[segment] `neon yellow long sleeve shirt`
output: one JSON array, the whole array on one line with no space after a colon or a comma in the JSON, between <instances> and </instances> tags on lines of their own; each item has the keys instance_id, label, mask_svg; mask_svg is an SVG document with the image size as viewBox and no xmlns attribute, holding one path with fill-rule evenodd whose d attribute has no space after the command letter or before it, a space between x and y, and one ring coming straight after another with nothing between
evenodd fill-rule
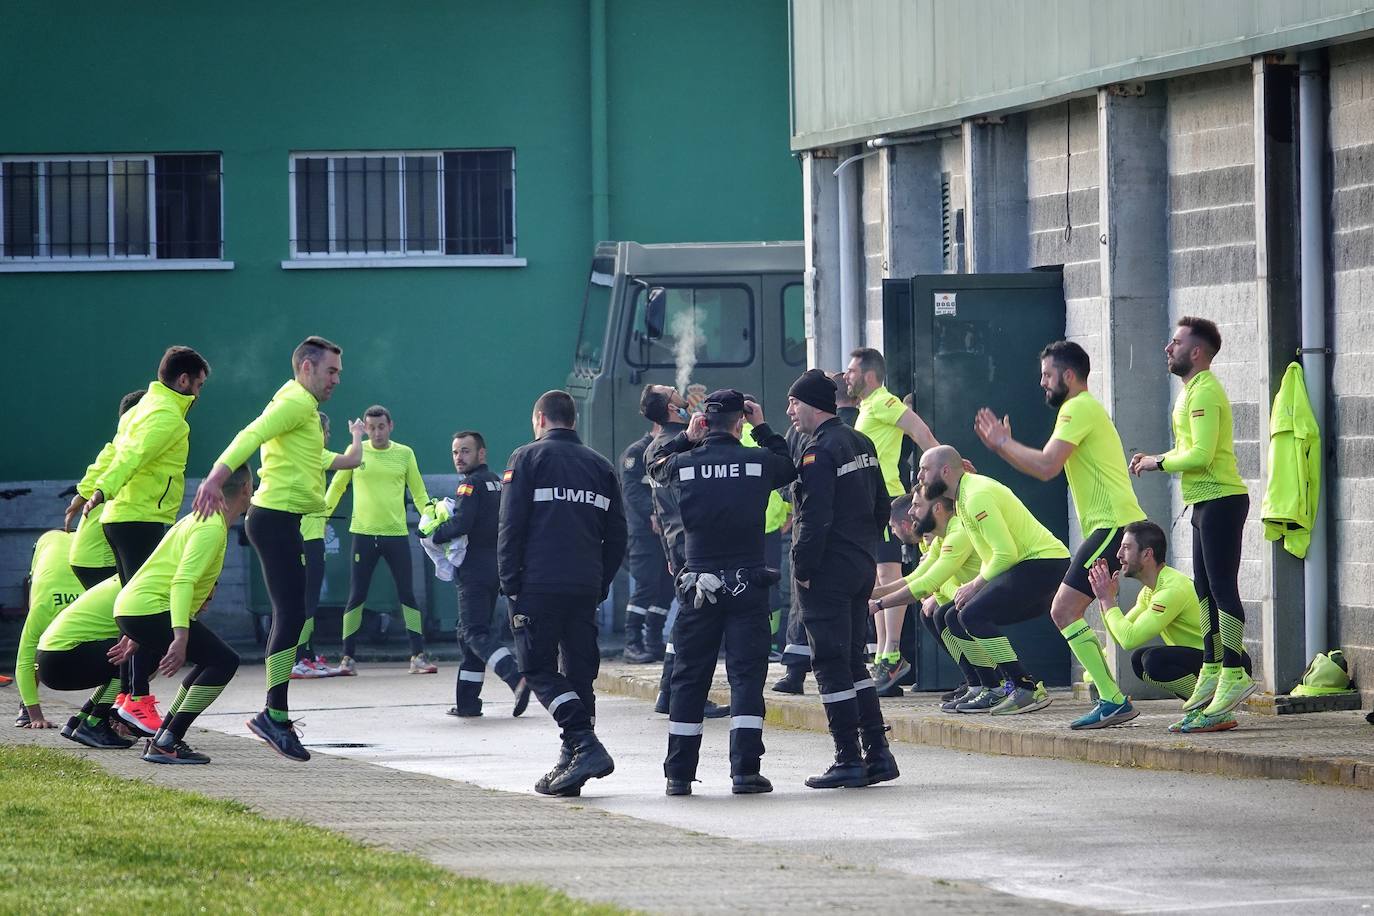
<instances>
[{"instance_id":1,"label":"neon yellow long sleeve shirt","mask_svg":"<svg viewBox=\"0 0 1374 916\"><path fill-rule=\"evenodd\" d=\"M320 513L324 508L324 478L320 470L319 457L325 446L318 416L318 401L293 378L278 390L261 414L239 433L220 456L218 462L234 469L245 463L256 450L261 450L260 482L252 498L252 504L263 508L305 515Z\"/></svg>"},{"instance_id":2,"label":"neon yellow long sleeve shirt","mask_svg":"<svg viewBox=\"0 0 1374 916\"><path fill-rule=\"evenodd\" d=\"M914 571L905 578L913 598L921 599L934 594L945 602L953 599L953 594L959 586L975 578L979 573L980 561L961 519L957 516L950 519L944 536L934 542Z\"/></svg>"},{"instance_id":3,"label":"neon yellow long sleeve shirt","mask_svg":"<svg viewBox=\"0 0 1374 916\"><path fill-rule=\"evenodd\" d=\"M1248 490L1238 472L1233 439L1233 419L1229 400L1219 381L1209 369L1198 373L1185 385L1176 402L1171 419L1175 442L1174 448L1161 457L1161 470L1182 475L1182 494L1186 505L1231 495L1246 494Z\"/></svg>"},{"instance_id":4,"label":"neon yellow long sleeve shirt","mask_svg":"<svg viewBox=\"0 0 1374 916\"><path fill-rule=\"evenodd\" d=\"M1125 615L1118 607L1107 608L1103 614L1103 621L1111 637L1124 649L1129 650L1140 646L1159 635L1167 645L1202 649L1201 610L1193 582L1185 574L1166 565L1161 567L1154 589L1142 588L1131 611Z\"/></svg>"},{"instance_id":5,"label":"neon yellow long sleeve shirt","mask_svg":"<svg viewBox=\"0 0 1374 916\"><path fill-rule=\"evenodd\" d=\"M375 449L368 440L363 445L362 463L355 469L336 471L325 496L327 505L336 505L346 488L353 482L354 496L350 532L356 534L383 536L405 536L408 532L404 499L407 488L417 508L430 501L413 452L408 446L393 441L384 449Z\"/></svg>"},{"instance_id":6,"label":"neon yellow long sleeve shirt","mask_svg":"<svg viewBox=\"0 0 1374 916\"><path fill-rule=\"evenodd\" d=\"M102 519L108 504L102 503L92 509L80 521L75 535L70 542L69 563L74 566L96 569L110 568L116 565L114 554L103 532ZM96 489L96 482L108 466L115 453L114 444L112 440L104 446L76 486L78 494L84 499L89 500ZM130 412L126 412L120 419L121 425Z\"/></svg>"},{"instance_id":7,"label":"neon yellow long sleeve shirt","mask_svg":"<svg viewBox=\"0 0 1374 916\"><path fill-rule=\"evenodd\" d=\"M110 503L103 517L106 523L134 521L153 521L171 524L180 508L184 493L184 477L189 441L189 426L185 418L195 396L181 394L157 381L152 381L142 399L122 417L113 443L114 453L94 484Z\"/></svg>"},{"instance_id":8,"label":"neon yellow long sleeve shirt","mask_svg":"<svg viewBox=\"0 0 1374 916\"><path fill-rule=\"evenodd\" d=\"M981 561L979 573L984 581L990 581L1016 564L1033 559L1068 558L1070 554L1065 545L1038 521L1008 487L984 475L966 473L961 479L956 501L958 514Z\"/></svg>"},{"instance_id":9,"label":"neon yellow long sleeve shirt","mask_svg":"<svg viewBox=\"0 0 1374 916\"><path fill-rule=\"evenodd\" d=\"M114 616L146 616L170 611L172 628L185 628L207 599L221 573L227 540L227 526L223 514L200 520L193 514L185 516L170 529L148 559L119 594L114 610Z\"/></svg>"},{"instance_id":10,"label":"neon yellow long sleeve shirt","mask_svg":"<svg viewBox=\"0 0 1374 916\"><path fill-rule=\"evenodd\" d=\"M116 596L121 592L118 576L111 576L84 593L60 612L42 633L37 644L37 651L64 651L86 642L117 639L120 635L113 613Z\"/></svg>"},{"instance_id":11,"label":"neon yellow long sleeve shirt","mask_svg":"<svg viewBox=\"0 0 1374 916\"><path fill-rule=\"evenodd\" d=\"M35 659L39 638L60 612L80 597L84 590L80 582L72 572L68 559L70 543L76 536L57 529L42 534L35 545L30 568L31 583L29 593L28 612L21 632L15 666L15 678L21 700L27 707L39 703Z\"/></svg>"}]
</instances>

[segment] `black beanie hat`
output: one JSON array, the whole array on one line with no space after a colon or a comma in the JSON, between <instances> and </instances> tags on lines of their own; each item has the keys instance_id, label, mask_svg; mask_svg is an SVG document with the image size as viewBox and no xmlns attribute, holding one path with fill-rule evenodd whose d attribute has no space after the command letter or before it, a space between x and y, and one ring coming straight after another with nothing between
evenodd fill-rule
<instances>
[{"instance_id":1,"label":"black beanie hat","mask_svg":"<svg viewBox=\"0 0 1374 916\"><path fill-rule=\"evenodd\" d=\"M833 414L837 412L836 397L837 389L835 384L821 369L809 369L794 382L788 392L789 396L824 412Z\"/></svg>"}]
</instances>

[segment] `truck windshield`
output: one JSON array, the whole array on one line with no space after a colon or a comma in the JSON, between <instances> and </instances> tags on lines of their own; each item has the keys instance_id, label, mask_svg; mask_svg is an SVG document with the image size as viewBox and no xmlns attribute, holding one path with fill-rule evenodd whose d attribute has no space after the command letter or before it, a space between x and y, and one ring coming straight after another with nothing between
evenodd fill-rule
<instances>
[{"instance_id":1,"label":"truck windshield","mask_svg":"<svg viewBox=\"0 0 1374 916\"><path fill-rule=\"evenodd\" d=\"M578 343L575 355L575 372L586 375L596 375L602 369L606 332L608 324L612 290L614 281L612 258L595 258L587 285Z\"/></svg>"}]
</instances>

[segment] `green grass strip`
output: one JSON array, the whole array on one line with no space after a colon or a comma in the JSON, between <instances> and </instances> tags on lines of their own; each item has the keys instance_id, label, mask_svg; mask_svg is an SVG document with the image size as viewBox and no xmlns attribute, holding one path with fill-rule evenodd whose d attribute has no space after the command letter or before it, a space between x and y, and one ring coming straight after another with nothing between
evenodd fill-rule
<instances>
[{"instance_id":1,"label":"green grass strip","mask_svg":"<svg viewBox=\"0 0 1374 916\"><path fill-rule=\"evenodd\" d=\"M510 885L457 876L414 856L364 846L346 837L297 822L264 818L240 803L213 799L109 775L93 763L42 747L0 747L0 822L6 825L5 841L0 844L0 913L290 913L330 903L384 913L543 914L608 914L626 912L609 906L583 903L551 889L532 885Z\"/></svg>"}]
</instances>

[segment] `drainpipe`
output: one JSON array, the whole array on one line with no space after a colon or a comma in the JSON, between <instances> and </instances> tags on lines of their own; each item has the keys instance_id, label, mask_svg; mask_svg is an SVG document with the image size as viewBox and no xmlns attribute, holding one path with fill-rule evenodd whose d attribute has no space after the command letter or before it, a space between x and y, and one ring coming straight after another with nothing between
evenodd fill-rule
<instances>
[{"instance_id":1,"label":"drainpipe","mask_svg":"<svg viewBox=\"0 0 1374 916\"><path fill-rule=\"evenodd\" d=\"M609 213L609 192L606 37L606 0L589 0L589 85L592 239L593 243L610 240Z\"/></svg>"},{"instance_id":2,"label":"drainpipe","mask_svg":"<svg viewBox=\"0 0 1374 916\"><path fill-rule=\"evenodd\" d=\"M943 129L919 134L892 136L885 136L869 139L866 143L867 149L878 149L901 145L915 144L958 137L962 137L962 128L944 128Z\"/></svg>"},{"instance_id":3,"label":"drainpipe","mask_svg":"<svg viewBox=\"0 0 1374 916\"><path fill-rule=\"evenodd\" d=\"M840 331L841 359L847 364L850 353L861 345L863 317L863 285L861 265L862 236L856 233L861 232L859 174L856 170L840 175L849 165L877 154L878 149L848 157L832 173L838 178L838 230L840 289Z\"/></svg>"},{"instance_id":4,"label":"drainpipe","mask_svg":"<svg viewBox=\"0 0 1374 916\"><path fill-rule=\"evenodd\" d=\"M1326 513L1329 480L1326 457L1326 436L1328 350L1325 321L1326 303L1324 246L1325 178L1323 63L1319 52L1305 52L1299 56L1299 144L1301 308L1302 363L1307 389L1322 436L1321 474L1323 491L1317 507L1309 549L1304 562L1304 626L1306 658L1327 650L1328 552Z\"/></svg>"}]
</instances>

